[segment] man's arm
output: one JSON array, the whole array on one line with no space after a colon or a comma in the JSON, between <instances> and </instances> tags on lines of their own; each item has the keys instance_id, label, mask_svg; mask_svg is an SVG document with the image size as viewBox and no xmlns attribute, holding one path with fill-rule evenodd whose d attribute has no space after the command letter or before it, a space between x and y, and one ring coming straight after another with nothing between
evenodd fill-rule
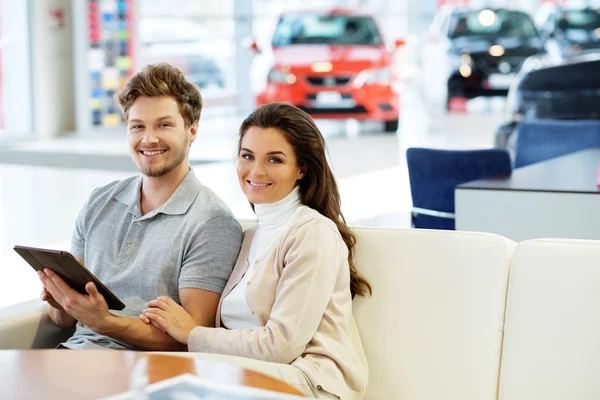
<instances>
[{"instance_id":1,"label":"man's arm","mask_svg":"<svg viewBox=\"0 0 600 400\"><path fill-rule=\"evenodd\" d=\"M97 333L108 336L138 348L149 350L178 351L187 351L187 346L180 343L169 335L161 331L152 325L145 323L137 317L119 317L112 315L107 321L105 326L99 328ZM220 294L200 289L189 288L179 289L179 296L183 307L193 318L197 326L214 327L216 312L220 298Z\"/></svg>"},{"instance_id":2,"label":"man's arm","mask_svg":"<svg viewBox=\"0 0 600 400\"><path fill-rule=\"evenodd\" d=\"M47 269L39 274L45 287L55 300L64 310L68 314L92 330L102 335L109 336L135 347L147 350L178 351L186 351L187 347L152 325L145 323L137 317L121 317L110 313L106 302L93 283L89 282L86 286L87 295L80 294L72 288L53 271ZM180 296L182 305L194 319L199 326L214 326L215 316L220 294L198 289L185 288L180 290Z\"/></svg>"}]
</instances>

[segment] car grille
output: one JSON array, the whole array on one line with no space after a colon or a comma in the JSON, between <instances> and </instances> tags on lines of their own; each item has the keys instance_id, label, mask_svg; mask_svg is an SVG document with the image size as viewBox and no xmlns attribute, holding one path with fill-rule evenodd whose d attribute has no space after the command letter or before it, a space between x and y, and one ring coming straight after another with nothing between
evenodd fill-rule
<instances>
[{"instance_id":1,"label":"car grille","mask_svg":"<svg viewBox=\"0 0 600 400\"><path fill-rule=\"evenodd\" d=\"M310 85L317 86L324 86L328 87L339 86L345 85L349 83L352 77L350 76L306 76L306 80Z\"/></svg>"},{"instance_id":2,"label":"car grille","mask_svg":"<svg viewBox=\"0 0 600 400\"><path fill-rule=\"evenodd\" d=\"M300 109L312 115L327 114L366 114L367 112L364 106L357 106L350 108L339 108L335 107L327 108L316 108L301 106L299 106Z\"/></svg>"},{"instance_id":3,"label":"car grille","mask_svg":"<svg viewBox=\"0 0 600 400\"><path fill-rule=\"evenodd\" d=\"M510 67L510 72L517 72L521 64L526 57L524 56L511 56L501 57L483 56L477 59L475 63L478 68L486 73L491 73L499 71L499 67L502 62L507 63Z\"/></svg>"}]
</instances>

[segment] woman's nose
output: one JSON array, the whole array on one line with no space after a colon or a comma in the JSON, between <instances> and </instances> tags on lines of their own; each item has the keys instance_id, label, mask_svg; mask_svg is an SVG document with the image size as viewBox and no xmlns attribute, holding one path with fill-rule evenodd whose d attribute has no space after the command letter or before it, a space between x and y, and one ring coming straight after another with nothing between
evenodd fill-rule
<instances>
[{"instance_id":1,"label":"woman's nose","mask_svg":"<svg viewBox=\"0 0 600 400\"><path fill-rule=\"evenodd\" d=\"M253 176L263 176L265 173L264 169L261 163L255 162L254 162L251 167L250 171Z\"/></svg>"}]
</instances>

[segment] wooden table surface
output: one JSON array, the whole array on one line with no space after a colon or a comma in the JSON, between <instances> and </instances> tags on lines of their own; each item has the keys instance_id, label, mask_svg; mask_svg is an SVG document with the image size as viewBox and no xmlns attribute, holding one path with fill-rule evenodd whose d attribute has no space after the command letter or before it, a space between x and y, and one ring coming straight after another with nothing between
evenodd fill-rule
<instances>
[{"instance_id":1,"label":"wooden table surface","mask_svg":"<svg viewBox=\"0 0 600 400\"><path fill-rule=\"evenodd\" d=\"M93 399L118 394L130 390L129 384L130 372L139 358L147 356L149 384L185 373L194 374L208 380L265 389L289 394L302 395L296 389L280 381L262 374L233 365L211 361L199 360L189 357L128 351L98 350L8 350L0 352L0 399Z\"/></svg>"}]
</instances>

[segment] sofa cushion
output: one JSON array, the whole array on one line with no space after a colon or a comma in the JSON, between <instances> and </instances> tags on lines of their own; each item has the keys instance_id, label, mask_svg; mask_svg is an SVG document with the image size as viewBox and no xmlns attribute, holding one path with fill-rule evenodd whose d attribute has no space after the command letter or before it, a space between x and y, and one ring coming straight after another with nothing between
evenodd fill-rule
<instances>
[{"instance_id":1,"label":"sofa cushion","mask_svg":"<svg viewBox=\"0 0 600 400\"><path fill-rule=\"evenodd\" d=\"M373 297L354 299L354 312L369 363L370 374L367 399L396 399L425 400L437 399L478 400L495 400L497 395L497 380L499 374L503 324L510 259L516 246L514 242L492 234L446 231L420 230L397 230L353 228L357 238L356 259L357 268L373 285Z\"/></svg>"},{"instance_id":2,"label":"sofa cushion","mask_svg":"<svg viewBox=\"0 0 600 400\"><path fill-rule=\"evenodd\" d=\"M550 400L576 399L581 400L600 398L600 242L575 240L546 240L522 241L518 246L511 269L499 394L501 400L541 399Z\"/></svg>"}]
</instances>

